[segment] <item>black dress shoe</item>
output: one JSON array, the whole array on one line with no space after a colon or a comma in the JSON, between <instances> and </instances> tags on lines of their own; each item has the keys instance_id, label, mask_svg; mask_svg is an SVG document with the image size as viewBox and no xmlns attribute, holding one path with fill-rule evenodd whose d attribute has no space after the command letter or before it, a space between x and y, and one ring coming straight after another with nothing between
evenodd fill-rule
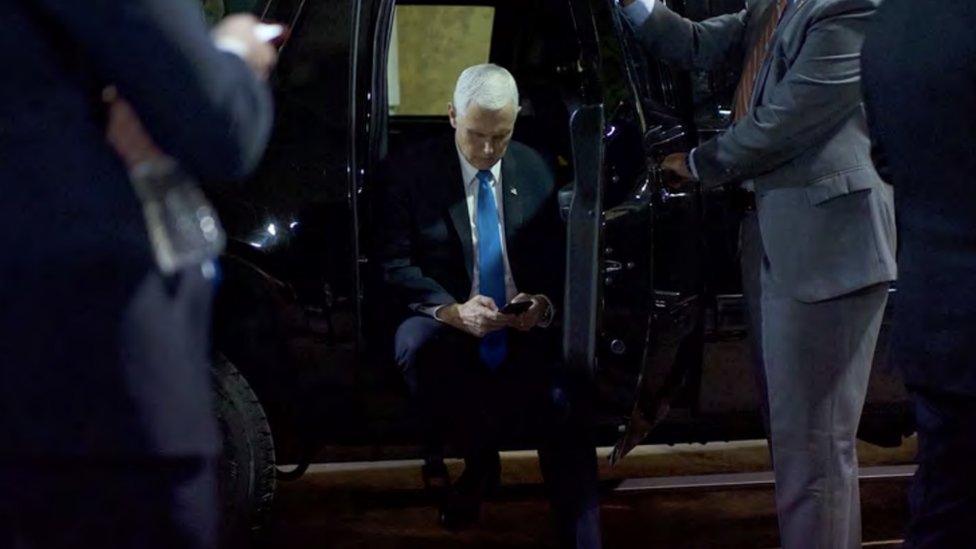
<instances>
[{"instance_id":1,"label":"black dress shoe","mask_svg":"<svg viewBox=\"0 0 976 549\"><path fill-rule=\"evenodd\" d=\"M442 459L433 459L425 462L421 469L421 473L425 491L437 498L439 503L442 501L451 485L448 471Z\"/></svg>"},{"instance_id":2,"label":"black dress shoe","mask_svg":"<svg viewBox=\"0 0 976 549\"><path fill-rule=\"evenodd\" d=\"M496 452L488 459L475 462L467 462L464 471L449 491L441 507L439 519L442 526L449 530L459 530L470 526L479 520L481 504L485 497L496 491L500 484L500 463Z\"/></svg>"}]
</instances>

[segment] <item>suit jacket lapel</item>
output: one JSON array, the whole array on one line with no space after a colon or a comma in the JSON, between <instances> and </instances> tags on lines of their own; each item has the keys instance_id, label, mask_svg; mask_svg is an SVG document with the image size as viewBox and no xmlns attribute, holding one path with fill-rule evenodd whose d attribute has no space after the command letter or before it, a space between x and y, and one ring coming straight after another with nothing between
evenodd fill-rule
<instances>
[{"instance_id":1,"label":"suit jacket lapel","mask_svg":"<svg viewBox=\"0 0 976 549\"><path fill-rule=\"evenodd\" d=\"M775 32L772 41L773 44L778 40L782 31L799 10L808 0L793 0L787 7Z\"/></svg>"},{"instance_id":2,"label":"suit jacket lapel","mask_svg":"<svg viewBox=\"0 0 976 549\"><path fill-rule=\"evenodd\" d=\"M798 11L807 0L794 0L788 4L769 42L769 48L762 67L756 81L752 97L753 99L751 107L757 106L761 99L761 91L764 87L770 71L773 58L773 49L780 39L782 35L783 30ZM770 4L770 8L774 8L776 4L777 0L773 0Z\"/></svg>"},{"instance_id":3,"label":"suit jacket lapel","mask_svg":"<svg viewBox=\"0 0 976 549\"><path fill-rule=\"evenodd\" d=\"M471 221L468 210L462 173L453 137L450 142L449 154L445 155L448 167L446 174L445 189L448 206L448 214L460 241L463 257L469 280L473 280L473 240L470 225Z\"/></svg>"},{"instance_id":4,"label":"suit jacket lapel","mask_svg":"<svg viewBox=\"0 0 976 549\"><path fill-rule=\"evenodd\" d=\"M512 252L513 238L516 231L523 223L523 215L522 206L519 194L522 190L517 176L518 168L512 154L506 154L502 161L501 171L504 217L506 245L510 257Z\"/></svg>"},{"instance_id":5,"label":"suit jacket lapel","mask_svg":"<svg viewBox=\"0 0 976 549\"><path fill-rule=\"evenodd\" d=\"M517 254L517 242L514 236L524 223L521 193L527 192L518 176L518 167L513 155L509 151L503 159L501 167L504 217L506 248L513 280L517 288L519 282Z\"/></svg>"},{"instance_id":6,"label":"suit jacket lapel","mask_svg":"<svg viewBox=\"0 0 976 549\"><path fill-rule=\"evenodd\" d=\"M767 2L764 8L757 13L751 14L747 28L747 40L744 57L742 65L745 66L745 61L756 45L757 41L761 38L763 29L764 23L770 15L775 9L777 0L772 0Z\"/></svg>"},{"instance_id":7,"label":"suit jacket lapel","mask_svg":"<svg viewBox=\"0 0 976 549\"><path fill-rule=\"evenodd\" d=\"M743 71L745 67L746 60L757 45L763 34L763 30L769 17L775 16L775 11L778 0L769 0L762 11L757 14L755 18L750 17L749 30L749 39L747 44L746 53L743 63ZM765 79L766 69L768 65L768 59L764 59L764 63L761 67L753 84L752 103L749 108L754 108L758 101L758 92L761 88L761 84ZM775 38L775 33L771 39L770 45Z\"/></svg>"},{"instance_id":8,"label":"suit jacket lapel","mask_svg":"<svg viewBox=\"0 0 976 549\"><path fill-rule=\"evenodd\" d=\"M773 56L770 53L765 60L756 79L755 85L754 86L750 109L757 107L761 101L761 91L764 87L770 71Z\"/></svg>"}]
</instances>

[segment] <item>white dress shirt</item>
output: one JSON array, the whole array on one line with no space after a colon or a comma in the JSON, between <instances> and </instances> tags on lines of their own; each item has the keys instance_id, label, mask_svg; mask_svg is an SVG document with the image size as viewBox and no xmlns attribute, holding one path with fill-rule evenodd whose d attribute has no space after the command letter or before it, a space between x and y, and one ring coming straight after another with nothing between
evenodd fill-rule
<instances>
[{"instance_id":1,"label":"white dress shirt","mask_svg":"<svg viewBox=\"0 0 976 549\"><path fill-rule=\"evenodd\" d=\"M477 227L477 207L480 184L477 178L478 169L471 165L459 150L458 155L460 163L472 238L473 263L472 278L472 287L469 297L479 296L479 254L478 245L479 237ZM489 169L492 176L491 186L498 216L498 224L504 264L506 296L506 303L512 300L518 293L513 279L507 251L507 244L505 236L504 215L504 201L502 195L501 168L501 159ZM498 308L504 307L505 303L497 303Z\"/></svg>"},{"instance_id":2,"label":"white dress shirt","mask_svg":"<svg viewBox=\"0 0 976 549\"><path fill-rule=\"evenodd\" d=\"M637 0L622 9L635 27L639 27L650 17L655 7L657 0Z\"/></svg>"}]
</instances>

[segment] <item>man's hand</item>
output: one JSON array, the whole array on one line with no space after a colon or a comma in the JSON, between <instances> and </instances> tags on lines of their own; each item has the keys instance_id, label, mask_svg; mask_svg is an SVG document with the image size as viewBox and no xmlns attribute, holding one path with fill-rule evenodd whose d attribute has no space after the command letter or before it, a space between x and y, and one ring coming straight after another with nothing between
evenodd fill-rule
<instances>
[{"instance_id":1,"label":"man's hand","mask_svg":"<svg viewBox=\"0 0 976 549\"><path fill-rule=\"evenodd\" d=\"M120 156L129 169L151 158L163 155L147 132L130 104L119 96L113 85L103 90L103 99L108 105L108 117L106 135L107 140ZM227 44L245 60L259 78L266 79L277 60L277 50L273 45L260 39L255 31L259 22L255 17L247 14L236 14L223 19L213 30L214 42Z\"/></svg>"},{"instance_id":2,"label":"man's hand","mask_svg":"<svg viewBox=\"0 0 976 549\"><path fill-rule=\"evenodd\" d=\"M158 156L162 156L163 152L158 149L129 103L118 96L114 87L108 87L103 93L103 99L108 105L108 116L106 134L106 139L119 155L130 170L137 165Z\"/></svg>"},{"instance_id":3,"label":"man's hand","mask_svg":"<svg viewBox=\"0 0 976 549\"><path fill-rule=\"evenodd\" d=\"M674 153L667 156L661 163L661 167L663 171L672 176L667 178L665 182L670 188L679 188L695 178L689 169L688 164L688 153Z\"/></svg>"},{"instance_id":4,"label":"man's hand","mask_svg":"<svg viewBox=\"0 0 976 549\"><path fill-rule=\"evenodd\" d=\"M277 61L277 49L270 43L260 39L255 31L259 22L254 16L247 14L234 14L223 19L213 30L213 37L215 42L220 48L240 55L261 79L266 79Z\"/></svg>"},{"instance_id":5,"label":"man's hand","mask_svg":"<svg viewBox=\"0 0 976 549\"><path fill-rule=\"evenodd\" d=\"M692 180L693 176L688 167L688 153L673 153L666 157L661 164L662 169L668 172L675 174L683 180Z\"/></svg>"},{"instance_id":6,"label":"man's hand","mask_svg":"<svg viewBox=\"0 0 976 549\"><path fill-rule=\"evenodd\" d=\"M493 299L489 297L479 295L462 304L453 304L442 308L436 314L438 319L458 329L476 337L480 338L491 332L508 327L510 320L507 315L503 315L498 312L498 308Z\"/></svg>"},{"instance_id":7,"label":"man's hand","mask_svg":"<svg viewBox=\"0 0 976 549\"><path fill-rule=\"evenodd\" d=\"M527 301L531 301L532 305L528 310L519 315L502 315L508 318L508 326L524 332L538 326L544 314L549 307L549 303L541 296L534 296L520 292L512 301L513 303Z\"/></svg>"}]
</instances>

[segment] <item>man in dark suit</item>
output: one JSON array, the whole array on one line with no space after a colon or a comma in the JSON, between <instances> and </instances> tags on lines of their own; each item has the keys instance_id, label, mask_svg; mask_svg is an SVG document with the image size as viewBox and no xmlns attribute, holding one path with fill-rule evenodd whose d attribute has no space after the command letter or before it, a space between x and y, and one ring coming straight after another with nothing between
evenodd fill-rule
<instances>
[{"instance_id":1,"label":"man in dark suit","mask_svg":"<svg viewBox=\"0 0 976 549\"><path fill-rule=\"evenodd\" d=\"M976 419L976 309L976 188L976 6L969 0L951 0L930 4L899 0L885 0L863 49L864 87L872 133L884 154L895 187L900 234L900 274L890 360L901 370L915 402L919 443L919 467L910 494L911 521L906 541L906 547L970 547L976 537Z\"/></svg>"},{"instance_id":2,"label":"man in dark suit","mask_svg":"<svg viewBox=\"0 0 976 549\"><path fill-rule=\"evenodd\" d=\"M565 272L564 229L559 219L553 177L539 155L522 144L510 142L518 110L518 90L507 70L494 65L477 65L461 73L449 112L455 136L425 144L388 159L383 172L378 213L378 254L389 290L408 315L395 334L396 360L425 417L465 458L465 468L442 508L442 522L449 527L459 527L476 520L482 496L499 483L498 443L521 423L545 430L539 459L555 511L561 544L568 547L600 547L595 450L587 435L581 388L559 369L559 333L551 327L562 297ZM528 308L520 314L506 314L503 308L509 302L526 302Z\"/></svg>"},{"instance_id":3,"label":"man in dark suit","mask_svg":"<svg viewBox=\"0 0 976 549\"><path fill-rule=\"evenodd\" d=\"M126 98L156 144L198 179L224 180L242 176L259 160L271 126L271 95L255 73L266 73L275 59L274 50L257 39L254 18L239 15L209 33L196 0L139 0L83 2L52 0L1 0L4 28L0 39L0 175L0 247L3 251L0 285L0 547L210 547L215 543L216 515L213 463L219 445L211 405L207 350L211 281L199 266L163 278L154 265L141 209L120 154L108 143L102 89L112 84ZM215 40L237 53L216 50Z\"/></svg>"}]
</instances>

